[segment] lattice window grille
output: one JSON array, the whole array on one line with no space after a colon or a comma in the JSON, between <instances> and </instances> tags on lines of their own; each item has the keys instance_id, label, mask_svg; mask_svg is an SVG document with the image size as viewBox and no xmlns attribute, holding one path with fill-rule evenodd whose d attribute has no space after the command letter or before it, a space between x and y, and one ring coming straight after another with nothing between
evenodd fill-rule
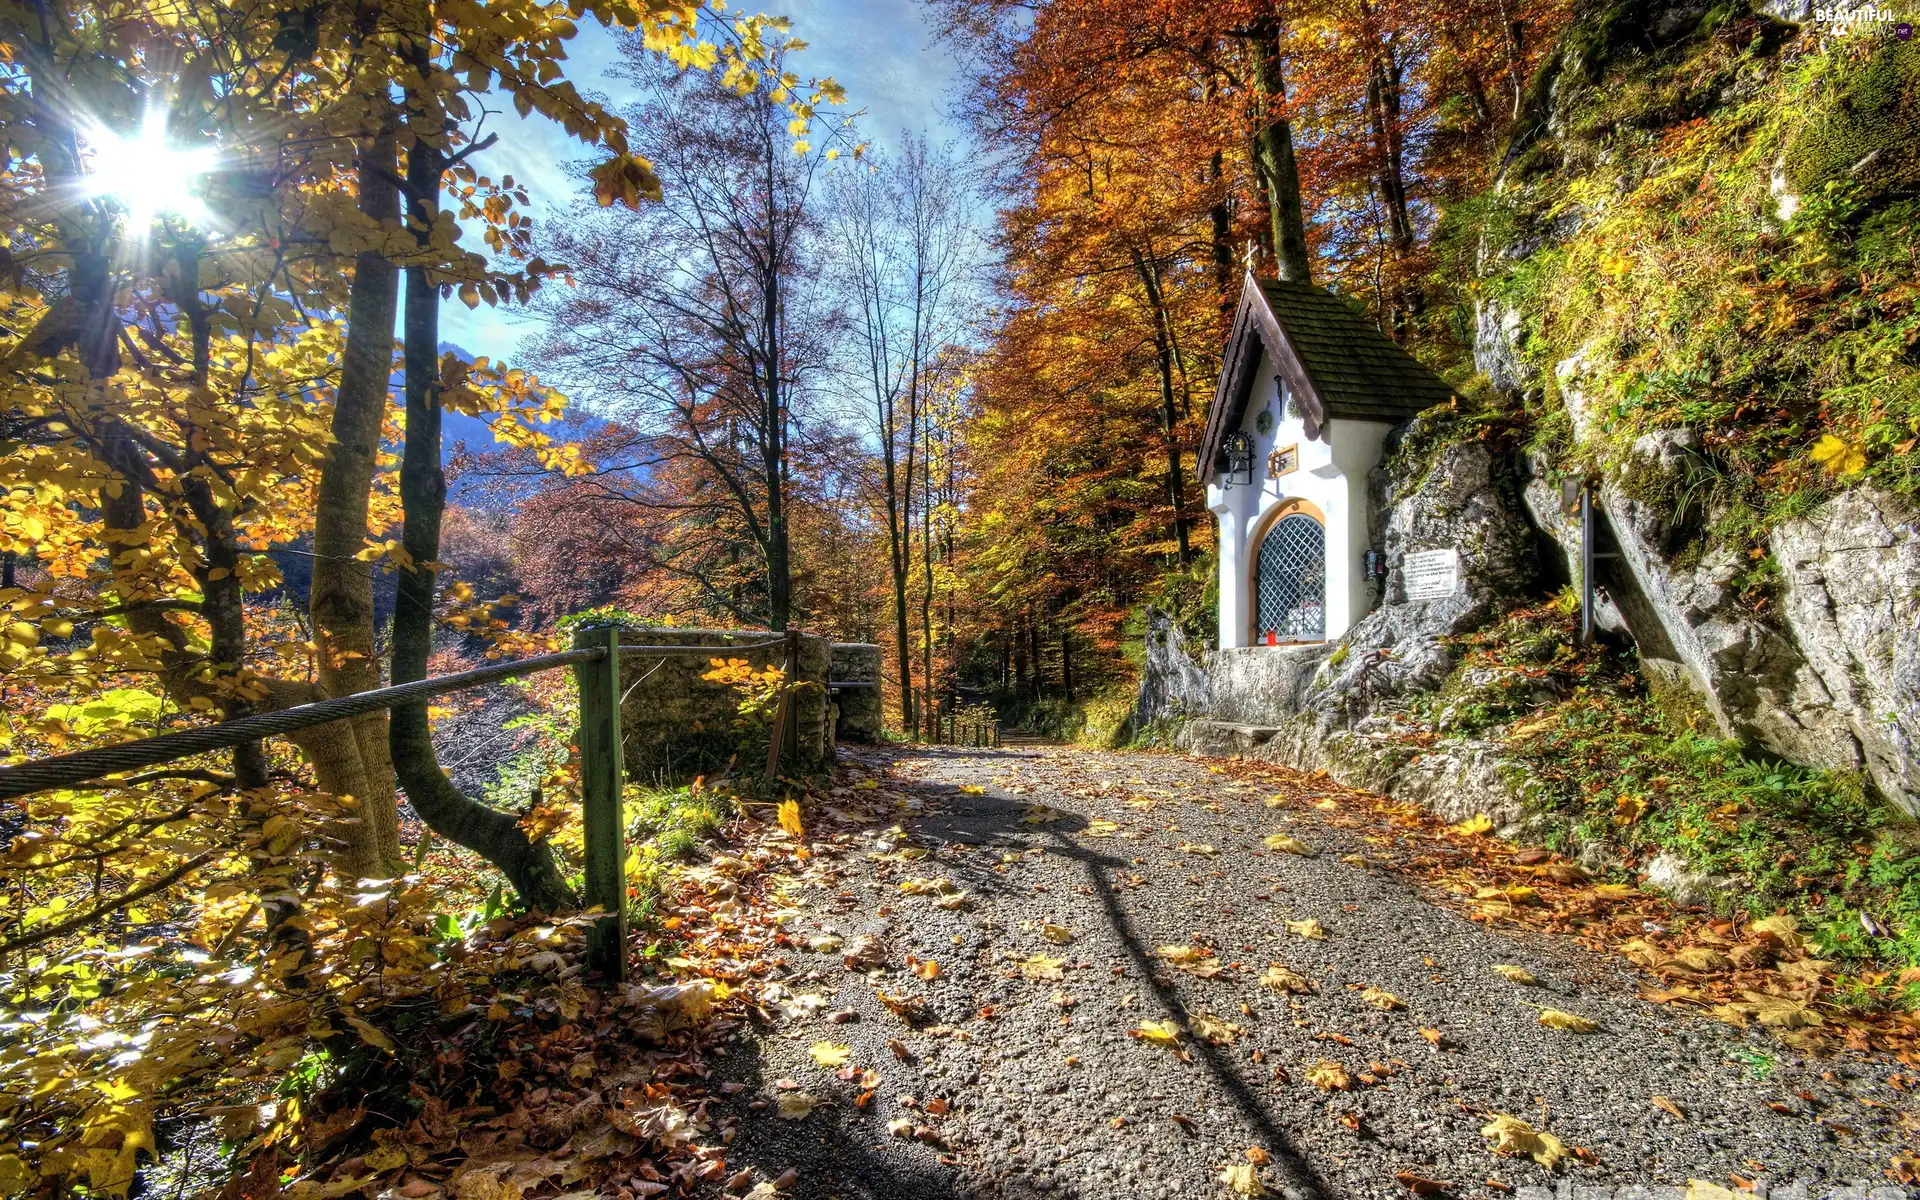
<instances>
[{"instance_id":1,"label":"lattice window grille","mask_svg":"<svg viewBox=\"0 0 1920 1200\"><path fill-rule=\"evenodd\" d=\"M1256 562L1255 583L1257 624L1256 640L1264 644L1270 631L1278 642L1318 641L1325 636L1325 567L1324 530L1318 521L1304 513L1293 513L1279 519L1263 538Z\"/></svg>"}]
</instances>

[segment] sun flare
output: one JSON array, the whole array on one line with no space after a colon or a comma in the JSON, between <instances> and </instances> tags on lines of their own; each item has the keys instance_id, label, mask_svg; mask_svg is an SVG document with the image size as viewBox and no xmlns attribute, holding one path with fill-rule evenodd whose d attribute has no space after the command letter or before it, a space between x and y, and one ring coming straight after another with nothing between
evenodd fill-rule
<instances>
[{"instance_id":1,"label":"sun flare","mask_svg":"<svg viewBox=\"0 0 1920 1200\"><path fill-rule=\"evenodd\" d=\"M172 143L167 134L164 112L150 112L132 136L96 124L83 135L93 153L90 165L88 195L110 197L120 203L136 226L144 225L161 216L174 216L196 224L204 224L212 215L198 189L205 176L216 166L218 155L212 147L184 148Z\"/></svg>"}]
</instances>

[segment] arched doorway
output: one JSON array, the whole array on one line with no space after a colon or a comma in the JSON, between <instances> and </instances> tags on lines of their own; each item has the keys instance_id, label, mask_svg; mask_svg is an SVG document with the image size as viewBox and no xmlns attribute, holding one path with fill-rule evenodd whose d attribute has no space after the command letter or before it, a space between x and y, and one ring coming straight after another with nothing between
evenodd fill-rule
<instances>
[{"instance_id":1,"label":"arched doorway","mask_svg":"<svg viewBox=\"0 0 1920 1200\"><path fill-rule=\"evenodd\" d=\"M1267 527L1254 562L1253 581L1254 644L1258 645L1322 641L1325 637L1325 529L1315 513L1304 502L1290 502Z\"/></svg>"}]
</instances>

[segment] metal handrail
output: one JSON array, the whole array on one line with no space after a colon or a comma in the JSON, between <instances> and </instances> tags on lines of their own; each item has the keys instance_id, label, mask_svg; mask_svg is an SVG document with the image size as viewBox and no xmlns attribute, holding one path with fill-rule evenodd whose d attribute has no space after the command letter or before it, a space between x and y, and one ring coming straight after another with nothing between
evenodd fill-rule
<instances>
[{"instance_id":1,"label":"metal handrail","mask_svg":"<svg viewBox=\"0 0 1920 1200\"><path fill-rule=\"evenodd\" d=\"M607 649L599 647L558 652L338 697L139 740L19 764L0 766L0 800L83 783L109 775L259 740L518 676L606 658ZM695 646L619 646L620 654L733 652L782 644L777 639L733 647Z\"/></svg>"}]
</instances>

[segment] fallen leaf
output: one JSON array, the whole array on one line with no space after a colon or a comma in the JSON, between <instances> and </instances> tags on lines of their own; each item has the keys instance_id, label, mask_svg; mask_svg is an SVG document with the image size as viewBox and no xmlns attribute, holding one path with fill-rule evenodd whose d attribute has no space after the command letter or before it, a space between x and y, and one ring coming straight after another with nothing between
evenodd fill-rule
<instances>
[{"instance_id":1,"label":"fallen leaf","mask_svg":"<svg viewBox=\"0 0 1920 1200\"><path fill-rule=\"evenodd\" d=\"M1111 837L1121 828L1117 823L1107 819L1093 819L1082 832L1084 837Z\"/></svg>"},{"instance_id":2,"label":"fallen leaf","mask_svg":"<svg viewBox=\"0 0 1920 1200\"><path fill-rule=\"evenodd\" d=\"M781 802L777 807L777 817L780 828L792 838L798 839L803 836L804 830L798 802L792 798Z\"/></svg>"},{"instance_id":3,"label":"fallen leaf","mask_svg":"<svg viewBox=\"0 0 1920 1200\"><path fill-rule=\"evenodd\" d=\"M1265 1148L1258 1146L1250 1146L1243 1152L1246 1159L1255 1166L1264 1165L1271 1161L1272 1155Z\"/></svg>"},{"instance_id":4,"label":"fallen leaf","mask_svg":"<svg viewBox=\"0 0 1920 1200\"><path fill-rule=\"evenodd\" d=\"M930 981L938 978L943 974L940 966L936 960L924 960L913 962L911 969L912 974L919 979Z\"/></svg>"},{"instance_id":5,"label":"fallen leaf","mask_svg":"<svg viewBox=\"0 0 1920 1200\"><path fill-rule=\"evenodd\" d=\"M1599 899L1611 901L1621 901L1631 898L1637 890L1629 885L1610 883L1597 884L1590 890L1590 894Z\"/></svg>"},{"instance_id":6,"label":"fallen leaf","mask_svg":"<svg viewBox=\"0 0 1920 1200\"><path fill-rule=\"evenodd\" d=\"M1040 931L1042 935L1047 941L1057 944L1065 944L1072 941L1074 936L1071 930L1061 925L1048 923L1041 926Z\"/></svg>"},{"instance_id":7,"label":"fallen leaf","mask_svg":"<svg viewBox=\"0 0 1920 1200\"><path fill-rule=\"evenodd\" d=\"M843 1044L821 1041L812 1044L809 1048L809 1054L819 1066L827 1068L838 1068L846 1065L851 1055L851 1047Z\"/></svg>"},{"instance_id":8,"label":"fallen leaf","mask_svg":"<svg viewBox=\"0 0 1920 1200\"><path fill-rule=\"evenodd\" d=\"M780 1119L797 1120L807 1118L819 1103L818 1099L811 1094L801 1091L780 1093L776 1101L776 1114Z\"/></svg>"},{"instance_id":9,"label":"fallen leaf","mask_svg":"<svg viewBox=\"0 0 1920 1200\"><path fill-rule=\"evenodd\" d=\"M885 965L885 951L878 938L870 934L860 934L846 945L842 957L844 965L851 970L860 970L877 968Z\"/></svg>"},{"instance_id":10,"label":"fallen leaf","mask_svg":"<svg viewBox=\"0 0 1920 1200\"><path fill-rule=\"evenodd\" d=\"M1317 856L1316 851L1299 838L1281 833L1276 833L1265 837L1264 844L1267 849L1307 857Z\"/></svg>"},{"instance_id":11,"label":"fallen leaf","mask_svg":"<svg viewBox=\"0 0 1920 1200\"><path fill-rule=\"evenodd\" d=\"M843 939L837 935L831 934L822 934L810 938L807 943L809 950L821 953L832 953L837 951L843 946Z\"/></svg>"},{"instance_id":12,"label":"fallen leaf","mask_svg":"<svg viewBox=\"0 0 1920 1200\"><path fill-rule=\"evenodd\" d=\"M1352 1086L1352 1079L1342 1065L1332 1060L1322 1059L1308 1068L1306 1075L1308 1082L1324 1090L1349 1090Z\"/></svg>"},{"instance_id":13,"label":"fallen leaf","mask_svg":"<svg viewBox=\"0 0 1920 1200\"><path fill-rule=\"evenodd\" d=\"M1369 987L1361 992L1360 999L1371 1006L1384 1011L1396 1011L1406 1008L1405 1004L1400 998L1389 992L1377 988Z\"/></svg>"},{"instance_id":14,"label":"fallen leaf","mask_svg":"<svg viewBox=\"0 0 1920 1200\"><path fill-rule=\"evenodd\" d=\"M1538 1013L1538 1022L1544 1026L1578 1034L1590 1034L1600 1031L1600 1025L1584 1017L1551 1008L1541 1008Z\"/></svg>"},{"instance_id":15,"label":"fallen leaf","mask_svg":"<svg viewBox=\"0 0 1920 1200\"><path fill-rule=\"evenodd\" d=\"M1707 1181L1690 1178L1682 1200L1735 1200L1735 1194L1724 1186Z\"/></svg>"},{"instance_id":16,"label":"fallen leaf","mask_svg":"<svg viewBox=\"0 0 1920 1200\"><path fill-rule=\"evenodd\" d=\"M1219 1045L1233 1044L1238 1034L1245 1032L1243 1027L1205 1013L1189 1014L1188 1027L1195 1035L1212 1044Z\"/></svg>"},{"instance_id":17,"label":"fallen leaf","mask_svg":"<svg viewBox=\"0 0 1920 1200\"><path fill-rule=\"evenodd\" d=\"M1525 1155L1544 1167L1552 1168L1569 1153L1564 1144L1551 1134L1536 1130L1525 1121L1503 1114L1496 1114L1480 1132L1494 1143L1489 1148L1493 1153L1503 1156Z\"/></svg>"},{"instance_id":18,"label":"fallen leaf","mask_svg":"<svg viewBox=\"0 0 1920 1200\"><path fill-rule=\"evenodd\" d=\"M1426 1027L1419 1030L1420 1035L1432 1045L1437 1048L1442 1047L1445 1040L1445 1036L1442 1031L1437 1028Z\"/></svg>"},{"instance_id":19,"label":"fallen leaf","mask_svg":"<svg viewBox=\"0 0 1920 1200\"><path fill-rule=\"evenodd\" d=\"M1788 998L1752 991L1743 993L1743 997L1752 1004L1761 1025L1782 1029L1796 1029L1818 1026L1823 1023L1822 1017L1802 1003Z\"/></svg>"},{"instance_id":20,"label":"fallen leaf","mask_svg":"<svg viewBox=\"0 0 1920 1200\"><path fill-rule=\"evenodd\" d=\"M902 893L910 895L944 895L957 891L956 886L950 879L944 878L932 879L915 877L902 881L898 886Z\"/></svg>"},{"instance_id":21,"label":"fallen leaf","mask_svg":"<svg viewBox=\"0 0 1920 1200\"><path fill-rule=\"evenodd\" d=\"M911 1061L912 1053L906 1044L900 1040L895 1038L887 1040L886 1044L888 1049L897 1060L904 1062Z\"/></svg>"},{"instance_id":22,"label":"fallen leaf","mask_svg":"<svg viewBox=\"0 0 1920 1200\"><path fill-rule=\"evenodd\" d=\"M986 790L982 785L969 784L963 785L958 789L962 794L973 795L984 795Z\"/></svg>"},{"instance_id":23,"label":"fallen leaf","mask_svg":"<svg viewBox=\"0 0 1920 1200\"><path fill-rule=\"evenodd\" d=\"M1657 1095L1652 1097L1651 1102L1654 1106L1682 1121L1687 1120L1686 1113L1674 1101L1667 1097Z\"/></svg>"},{"instance_id":24,"label":"fallen leaf","mask_svg":"<svg viewBox=\"0 0 1920 1200\"><path fill-rule=\"evenodd\" d=\"M1434 1196L1443 1194L1446 1190L1454 1186L1452 1182L1429 1179L1410 1172L1397 1172L1393 1178L1415 1196Z\"/></svg>"},{"instance_id":25,"label":"fallen leaf","mask_svg":"<svg viewBox=\"0 0 1920 1200\"><path fill-rule=\"evenodd\" d=\"M1512 983L1528 986L1539 986L1540 980L1522 967L1500 964L1494 964L1492 969Z\"/></svg>"},{"instance_id":26,"label":"fallen leaf","mask_svg":"<svg viewBox=\"0 0 1920 1200\"><path fill-rule=\"evenodd\" d=\"M1186 842L1182 842L1176 848L1178 852L1206 856L1212 856L1218 853L1217 849L1211 845Z\"/></svg>"},{"instance_id":27,"label":"fallen leaf","mask_svg":"<svg viewBox=\"0 0 1920 1200\"><path fill-rule=\"evenodd\" d=\"M1748 926L1749 930L1779 944L1788 949L1798 949L1804 945L1806 940L1800 932L1797 918L1790 914L1779 914L1754 921Z\"/></svg>"},{"instance_id":28,"label":"fallen leaf","mask_svg":"<svg viewBox=\"0 0 1920 1200\"><path fill-rule=\"evenodd\" d=\"M1020 965L1020 972L1024 978L1039 980L1061 980L1066 960L1047 956L1042 954L1037 954L1025 960Z\"/></svg>"},{"instance_id":29,"label":"fallen leaf","mask_svg":"<svg viewBox=\"0 0 1920 1200\"><path fill-rule=\"evenodd\" d=\"M1468 820L1452 826L1453 831L1460 834L1469 836L1490 833L1494 827L1492 819L1487 813L1480 813Z\"/></svg>"},{"instance_id":30,"label":"fallen leaf","mask_svg":"<svg viewBox=\"0 0 1920 1200\"><path fill-rule=\"evenodd\" d=\"M1179 1044L1183 1031L1182 1025L1176 1020L1148 1021L1128 1031L1131 1037L1158 1045L1171 1047Z\"/></svg>"},{"instance_id":31,"label":"fallen leaf","mask_svg":"<svg viewBox=\"0 0 1920 1200\"><path fill-rule=\"evenodd\" d=\"M890 1120L887 1124L888 1133L895 1137L910 1139L913 1135L914 1123L910 1118L903 1117Z\"/></svg>"},{"instance_id":32,"label":"fallen leaf","mask_svg":"<svg viewBox=\"0 0 1920 1200\"><path fill-rule=\"evenodd\" d=\"M1221 1171L1219 1178L1234 1195L1244 1197L1264 1197L1271 1194L1259 1178L1255 1166L1250 1163L1229 1164Z\"/></svg>"},{"instance_id":33,"label":"fallen leaf","mask_svg":"<svg viewBox=\"0 0 1920 1200\"><path fill-rule=\"evenodd\" d=\"M934 906L943 910L956 911L966 906L968 902L968 894L962 890L934 899Z\"/></svg>"},{"instance_id":34,"label":"fallen leaf","mask_svg":"<svg viewBox=\"0 0 1920 1200\"><path fill-rule=\"evenodd\" d=\"M1295 994L1311 994L1314 990L1312 984L1303 976L1280 964L1270 964L1259 980L1260 986L1275 992Z\"/></svg>"},{"instance_id":35,"label":"fallen leaf","mask_svg":"<svg viewBox=\"0 0 1920 1200\"><path fill-rule=\"evenodd\" d=\"M1302 920L1290 920L1285 922L1285 926L1288 932L1300 937L1312 940L1324 940L1327 934L1324 928L1317 919L1309 918Z\"/></svg>"},{"instance_id":36,"label":"fallen leaf","mask_svg":"<svg viewBox=\"0 0 1920 1200\"><path fill-rule=\"evenodd\" d=\"M1731 962L1722 954L1708 947L1696 946L1683 949L1674 954L1670 960L1669 965L1677 965L1690 972L1698 973L1719 972L1731 969Z\"/></svg>"}]
</instances>

